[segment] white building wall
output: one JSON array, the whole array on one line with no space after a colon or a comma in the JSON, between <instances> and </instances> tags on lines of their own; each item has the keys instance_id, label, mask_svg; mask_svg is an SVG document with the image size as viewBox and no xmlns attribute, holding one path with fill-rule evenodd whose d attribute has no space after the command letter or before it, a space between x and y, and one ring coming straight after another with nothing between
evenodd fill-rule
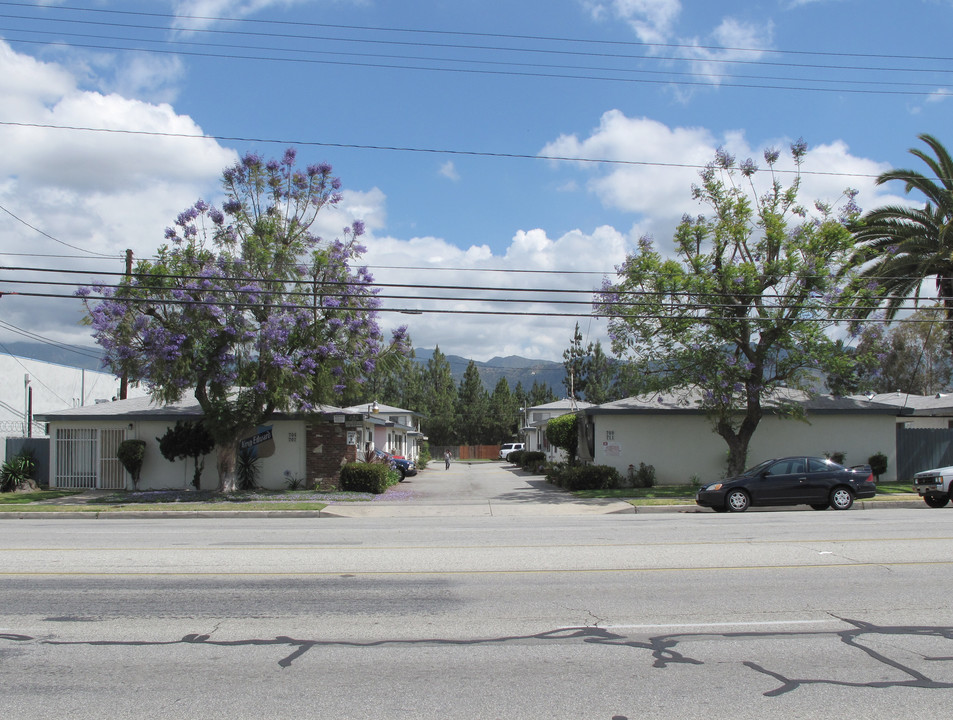
<instances>
[{"instance_id":1,"label":"white building wall","mask_svg":"<svg viewBox=\"0 0 953 720\"><path fill-rule=\"evenodd\" d=\"M57 462L56 431L60 429L122 429L125 433L125 439L141 439L147 443L139 486L139 490L176 489L190 489L194 472L194 465L191 459L171 461L166 460L159 450L157 438L165 434L168 428L174 426L174 421L138 421L134 422L102 421L87 421L83 422L51 422L51 486L55 487ZM305 467L306 430L304 421L289 420L272 422L274 446L274 453L269 457L262 457L259 462L260 471L259 486L268 489L283 489L288 481L285 471L303 480L306 476ZM215 489L218 485L218 474L216 466L216 453L205 456L202 477L202 489ZM127 476L127 488L132 489L131 478Z\"/></svg>"},{"instance_id":2,"label":"white building wall","mask_svg":"<svg viewBox=\"0 0 953 720\"><path fill-rule=\"evenodd\" d=\"M630 464L637 468L640 462L655 466L657 484L688 484L694 479L706 483L724 477L727 458L727 443L713 431L709 419L698 415L595 415L594 463L612 466L625 475ZM827 453L845 452L847 465L866 463L871 455L881 452L888 456L888 469L881 479L889 483L896 479L895 419L888 415L818 415L810 418L810 423L770 416L763 418L751 442L748 457L749 466L767 458L791 455L823 456Z\"/></svg>"},{"instance_id":3,"label":"white building wall","mask_svg":"<svg viewBox=\"0 0 953 720\"><path fill-rule=\"evenodd\" d=\"M29 386L32 390L32 410L34 415L62 410L66 408L95 404L96 400L109 400L119 393L119 380L110 373L87 370L22 357L0 354L0 437L26 435L24 423L27 395L25 375L30 375ZM128 397L139 397L147 394L139 388L129 388ZM4 459L5 443L0 440L0 462ZM41 432L42 427L34 426L34 437Z\"/></svg>"}]
</instances>

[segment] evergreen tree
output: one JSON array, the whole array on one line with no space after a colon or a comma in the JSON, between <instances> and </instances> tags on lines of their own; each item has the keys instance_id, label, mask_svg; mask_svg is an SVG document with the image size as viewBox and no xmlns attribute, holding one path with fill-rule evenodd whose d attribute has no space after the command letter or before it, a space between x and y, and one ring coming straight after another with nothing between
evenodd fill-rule
<instances>
[{"instance_id":1,"label":"evergreen tree","mask_svg":"<svg viewBox=\"0 0 953 720\"><path fill-rule=\"evenodd\" d=\"M457 395L455 418L456 438L460 444L469 445L483 444L487 434L486 430L489 411L489 399L475 363L471 360L468 365L461 381Z\"/></svg>"},{"instance_id":2,"label":"evergreen tree","mask_svg":"<svg viewBox=\"0 0 953 720\"><path fill-rule=\"evenodd\" d=\"M424 426L431 445L439 446L453 444L455 440L454 429L454 413L457 395L456 386L453 379L450 364L437 346L428 362L423 377L424 385L423 390L427 398Z\"/></svg>"},{"instance_id":3,"label":"evergreen tree","mask_svg":"<svg viewBox=\"0 0 953 720\"><path fill-rule=\"evenodd\" d=\"M533 407L554 402L558 399L549 384L542 384L534 379L533 385L527 399L527 407Z\"/></svg>"},{"instance_id":4,"label":"evergreen tree","mask_svg":"<svg viewBox=\"0 0 953 720\"><path fill-rule=\"evenodd\" d=\"M593 347L591 342L588 347L583 347L583 338L577 321L570 347L563 352L563 364L566 372L563 382L567 390L567 397L578 400L586 395L586 375L585 371L587 360L592 353Z\"/></svg>"},{"instance_id":5,"label":"evergreen tree","mask_svg":"<svg viewBox=\"0 0 953 720\"><path fill-rule=\"evenodd\" d=\"M514 394L510 390L507 379L501 377L490 397L489 404L489 427L487 435L489 443L504 442L515 437L518 429L517 424L519 420L519 405Z\"/></svg>"},{"instance_id":6,"label":"evergreen tree","mask_svg":"<svg viewBox=\"0 0 953 720\"><path fill-rule=\"evenodd\" d=\"M590 344L591 354L585 359L584 368L585 401L595 404L606 403L618 398L612 395L614 374L611 361L602 349L601 342L597 340L594 345Z\"/></svg>"}]
</instances>

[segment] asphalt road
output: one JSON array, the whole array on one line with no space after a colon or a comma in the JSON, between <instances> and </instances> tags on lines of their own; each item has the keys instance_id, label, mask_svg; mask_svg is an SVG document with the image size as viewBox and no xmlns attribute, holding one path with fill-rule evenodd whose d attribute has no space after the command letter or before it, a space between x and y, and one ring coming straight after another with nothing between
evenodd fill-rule
<instances>
[{"instance_id":1,"label":"asphalt road","mask_svg":"<svg viewBox=\"0 0 953 720\"><path fill-rule=\"evenodd\" d=\"M801 511L720 515L714 513L345 519L25 520L0 523L0 661L4 718L599 718L946 718L953 693L953 511L923 508L844 513Z\"/></svg>"}]
</instances>

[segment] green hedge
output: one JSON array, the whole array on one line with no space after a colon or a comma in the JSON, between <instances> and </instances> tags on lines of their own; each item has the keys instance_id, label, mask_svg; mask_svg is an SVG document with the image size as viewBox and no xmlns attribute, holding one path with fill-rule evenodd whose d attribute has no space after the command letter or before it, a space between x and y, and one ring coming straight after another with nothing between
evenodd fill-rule
<instances>
[{"instance_id":1,"label":"green hedge","mask_svg":"<svg viewBox=\"0 0 953 720\"><path fill-rule=\"evenodd\" d=\"M340 476L340 488L345 491L362 492L367 492L375 494L381 494L385 492L390 484L388 465L381 463L365 463L357 462L347 464L342 468Z\"/></svg>"},{"instance_id":2,"label":"green hedge","mask_svg":"<svg viewBox=\"0 0 953 720\"><path fill-rule=\"evenodd\" d=\"M545 466L546 462L546 457L545 453L537 451L524 451L520 457L519 462L520 467L525 471L533 473L539 472L541 468Z\"/></svg>"},{"instance_id":3,"label":"green hedge","mask_svg":"<svg viewBox=\"0 0 953 720\"><path fill-rule=\"evenodd\" d=\"M618 488L622 487L622 477L616 469L606 465L585 465L579 466L555 465L550 468L547 478L552 483L569 491L584 490L598 490Z\"/></svg>"}]
</instances>

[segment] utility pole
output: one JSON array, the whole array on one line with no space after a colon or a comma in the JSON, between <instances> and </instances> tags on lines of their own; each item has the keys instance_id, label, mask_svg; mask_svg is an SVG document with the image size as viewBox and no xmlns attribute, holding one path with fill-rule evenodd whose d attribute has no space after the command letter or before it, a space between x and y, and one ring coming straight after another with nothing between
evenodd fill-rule
<instances>
[{"instance_id":1,"label":"utility pole","mask_svg":"<svg viewBox=\"0 0 953 720\"><path fill-rule=\"evenodd\" d=\"M119 400L127 399L128 387L128 376L125 368L123 368L120 380ZM133 253L131 249L127 249L125 259L125 274L128 281L131 277L132 273Z\"/></svg>"}]
</instances>

